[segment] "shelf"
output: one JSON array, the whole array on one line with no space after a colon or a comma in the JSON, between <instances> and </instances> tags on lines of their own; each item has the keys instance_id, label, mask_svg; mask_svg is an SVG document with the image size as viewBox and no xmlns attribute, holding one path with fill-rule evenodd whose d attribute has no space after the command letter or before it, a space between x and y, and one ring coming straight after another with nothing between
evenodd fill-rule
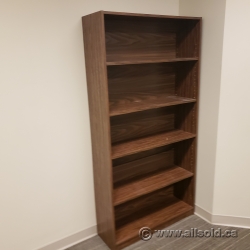
<instances>
[{"instance_id":1,"label":"shelf","mask_svg":"<svg viewBox=\"0 0 250 250\"><path fill-rule=\"evenodd\" d=\"M158 147L163 146L177 142L195 137L196 135L191 133L180 130L172 130L174 131L166 132L162 133L145 137L139 139L113 144L112 149L112 159L114 159L133 154L151 149Z\"/></svg>"},{"instance_id":2,"label":"shelf","mask_svg":"<svg viewBox=\"0 0 250 250\"><path fill-rule=\"evenodd\" d=\"M200 17L181 16L168 16L162 15L144 14L133 13L117 12L107 11L103 11L104 15L117 16L122 16L129 17L127 16L136 17L146 17L153 18L170 19L175 19L173 20L180 19L195 20L199 20L202 18Z\"/></svg>"},{"instance_id":3,"label":"shelf","mask_svg":"<svg viewBox=\"0 0 250 250\"><path fill-rule=\"evenodd\" d=\"M142 211L138 217L138 215L134 216L135 218L130 219L126 217L125 221L130 221L127 223L123 223L122 226L118 227L116 231L116 245L122 247L123 244L127 242L132 242L136 240L139 240L138 233L141 228L146 226L153 230L155 229L159 229L175 222L193 213L193 207L182 201L174 197L166 205L166 203L154 210L152 210L149 208L144 208L147 210L146 213ZM139 216L143 214L143 217ZM117 224L119 225L119 221Z\"/></svg>"},{"instance_id":4,"label":"shelf","mask_svg":"<svg viewBox=\"0 0 250 250\"><path fill-rule=\"evenodd\" d=\"M121 65L136 64L140 64L159 63L167 63L176 62L193 61L197 61L199 57L183 58L176 58L168 59L163 57L155 56L141 57L137 58L133 58L130 56L129 55L127 60L126 57L126 56L119 58L120 57L118 56L111 56L107 57L109 58L107 62L106 63L107 66ZM118 58L119 59L114 60L114 58Z\"/></svg>"},{"instance_id":5,"label":"shelf","mask_svg":"<svg viewBox=\"0 0 250 250\"><path fill-rule=\"evenodd\" d=\"M128 182L114 189L114 204L115 206L136 198L162 188L166 187L175 183L193 176L194 174L182 168L174 166L164 170L158 171L152 174L148 174L145 176L136 180Z\"/></svg>"},{"instance_id":6,"label":"shelf","mask_svg":"<svg viewBox=\"0 0 250 250\"><path fill-rule=\"evenodd\" d=\"M192 98L188 98L176 96L158 95L145 96L141 96L137 95L138 96L132 96L125 97L116 101L111 101L110 104L110 116L114 116L131 113L141 111L158 108L189 103L196 102L196 100Z\"/></svg>"}]
</instances>

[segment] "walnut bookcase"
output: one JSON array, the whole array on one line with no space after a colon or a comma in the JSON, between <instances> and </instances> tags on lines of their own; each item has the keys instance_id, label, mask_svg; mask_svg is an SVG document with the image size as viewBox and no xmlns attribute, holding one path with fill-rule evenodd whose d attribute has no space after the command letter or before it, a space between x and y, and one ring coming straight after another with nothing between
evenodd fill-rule
<instances>
[{"instance_id":1,"label":"walnut bookcase","mask_svg":"<svg viewBox=\"0 0 250 250\"><path fill-rule=\"evenodd\" d=\"M163 16L100 11L83 17L83 27L85 54L92 141L96 210L98 226L98 234L111 249L120 249L138 240L138 232L140 228L146 226L152 229L159 229L171 224L193 213L196 148L197 116L199 76L200 44L201 18L193 17Z\"/></svg>"}]
</instances>

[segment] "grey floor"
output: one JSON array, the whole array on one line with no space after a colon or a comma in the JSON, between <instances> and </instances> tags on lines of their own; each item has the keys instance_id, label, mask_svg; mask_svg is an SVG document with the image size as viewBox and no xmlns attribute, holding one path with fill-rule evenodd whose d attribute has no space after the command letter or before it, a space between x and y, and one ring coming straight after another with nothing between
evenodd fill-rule
<instances>
[{"instance_id":1,"label":"grey floor","mask_svg":"<svg viewBox=\"0 0 250 250\"><path fill-rule=\"evenodd\" d=\"M222 226L218 226L212 225L203 220L195 215L189 217L172 225L165 229L182 230L187 230L191 228L197 228L201 230L209 230L212 228L216 229L221 228L221 230L237 230L238 238L168 238L164 237L160 238L153 236L152 239L146 242L142 241L139 241L132 245L128 247L124 248L124 250L161 250L165 249L176 250L236 250L250 250L250 229L237 228ZM94 237L76 245L67 249L68 250L107 250L109 249L105 244L98 235Z\"/></svg>"}]
</instances>

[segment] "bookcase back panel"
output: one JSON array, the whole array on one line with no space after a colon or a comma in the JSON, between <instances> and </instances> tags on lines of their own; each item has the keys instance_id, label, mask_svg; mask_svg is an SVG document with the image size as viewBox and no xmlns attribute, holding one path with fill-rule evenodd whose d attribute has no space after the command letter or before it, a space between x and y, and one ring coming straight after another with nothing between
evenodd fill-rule
<instances>
[{"instance_id":1,"label":"bookcase back panel","mask_svg":"<svg viewBox=\"0 0 250 250\"><path fill-rule=\"evenodd\" d=\"M105 15L105 22L106 45L107 57L107 61L123 60L137 58L137 59L150 58L155 58L164 56L167 58L176 58L176 40L179 21L165 19L165 20L157 18L146 18L127 16L119 16Z\"/></svg>"},{"instance_id":2,"label":"bookcase back panel","mask_svg":"<svg viewBox=\"0 0 250 250\"><path fill-rule=\"evenodd\" d=\"M108 74L109 94L110 102L123 102L125 106L127 102L135 101L139 101L144 98L149 98L160 94L173 95L175 91L174 89L175 81L175 69L173 64L161 63L157 64L152 64L132 65L114 66L108 67Z\"/></svg>"},{"instance_id":3,"label":"bookcase back panel","mask_svg":"<svg viewBox=\"0 0 250 250\"><path fill-rule=\"evenodd\" d=\"M116 227L116 231L117 243L120 245L124 244L125 241L130 239L133 237L134 239L138 238L138 232L141 228L146 226L152 229L160 229L165 227L193 213L193 207L184 202L177 197L176 194L179 195L175 185L169 187L161 189L116 207L115 210ZM187 186L185 181L183 184L183 188ZM181 190L180 196L184 195Z\"/></svg>"},{"instance_id":4,"label":"bookcase back panel","mask_svg":"<svg viewBox=\"0 0 250 250\"><path fill-rule=\"evenodd\" d=\"M168 169L169 167L176 166L180 167L194 174L195 162L195 139L190 139L167 146L161 147L143 152L120 158L120 159L113 160L113 177L114 185L121 185L126 182L135 180L137 178L145 178L146 175L155 172Z\"/></svg>"},{"instance_id":5,"label":"bookcase back panel","mask_svg":"<svg viewBox=\"0 0 250 250\"><path fill-rule=\"evenodd\" d=\"M163 94L165 96L174 95L175 91L175 68L171 65L166 64L162 63L163 64L150 64L136 65L114 66L108 68L108 80L109 92L110 110L114 110L121 106L121 110L131 109L141 104L149 105L153 102L155 102L159 99L163 98Z\"/></svg>"},{"instance_id":6,"label":"bookcase back panel","mask_svg":"<svg viewBox=\"0 0 250 250\"><path fill-rule=\"evenodd\" d=\"M154 192L136 199L128 202L125 204L120 205L115 208L115 218L118 223L117 224L117 228L128 221L134 219L131 217L136 216L138 216L137 212L138 213L142 214L139 216L143 216L142 211L145 213L146 210L153 207L155 208L159 207L159 204L166 203L167 199L171 199L173 195L174 191L174 188L175 187L171 186ZM125 218L125 220L121 220Z\"/></svg>"},{"instance_id":7,"label":"bookcase back panel","mask_svg":"<svg viewBox=\"0 0 250 250\"><path fill-rule=\"evenodd\" d=\"M124 164L129 163L134 161L139 160L146 157L152 156L158 154L160 154L164 152L170 151L173 149L173 145L166 145L168 146L159 147L148 150L134 154L130 155L115 159L111 162L113 162L113 167Z\"/></svg>"},{"instance_id":8,"label":"bookcase back panel","mask_svg":"<svg viewBox=\"0 0 250 250\"><path fill-rule=\"evenodd\" d=\"M108 78L109 100L110 112L111 116L119 114L124 114L152 108L168 106L168 103L181 102L188 101L184 98L191 98L192 100L196 100L198 91L197 87L198 77L198 62L177 62L175 63L164 63L150 64L134 65L112 66L108 67Z\"/></svg>"},{"instance_id":9,"label":"bookcase back panel","mask_svg":"<svg viewBox=\"0 0 250 250\"><path fill-rule=\"evenodd\" d=\"M106 53L108 62L126 60L130 61L148 59L156 60L160 58L172 59L174 58L197 57L199 56L199 40L200 24L199 20L178 20L162 18L127 16L105 15L105 25Z\"/></svg>"},{"instance_id":10,"label":"bookcase back panel","mask_svg":"<svg viewBox=\"0 0 250 250\"><path fill-rule=\"evenodd\" d=\"M161 170L166 169L169 167L174 165L174 148L171 148L167 150L158 154L153 155L138 159L138 160L133 161L114 167L113 168L113 180L115 185L120 185L120 184L139 177L144 176L147 174Z\"/></svg>"},{"instance_id":11,"label":"bookcase back panel","mask_svg":"<svg viewBox=\"0 0 250 250\"><path fill-rule=\"evenodd\" d=\"M152 105L159 105L167 101L167 96L174 96L175 92L175 68L173 64L158 63L160 64L125 65L123 66L116 66L108 67L108 81L109 95L110 113L125 113L140 110L146 109Z\"/></svg>"},{"instance_id":12,"label":"bookcase back panel","mask_svg":"<svg viewBox=\"0 0 250 250\"><path fill-rule=\"evenodd\" d=\"M124 115L119 116L111 117L110 121L111 125L111 140L113 144L118 142L131 140L142 137L147 136L158 133L169 131L174 129L175 123L175 115L173 107L169 107L163 108L156 109L135 113Z\"/></svg>"}]
</instances>

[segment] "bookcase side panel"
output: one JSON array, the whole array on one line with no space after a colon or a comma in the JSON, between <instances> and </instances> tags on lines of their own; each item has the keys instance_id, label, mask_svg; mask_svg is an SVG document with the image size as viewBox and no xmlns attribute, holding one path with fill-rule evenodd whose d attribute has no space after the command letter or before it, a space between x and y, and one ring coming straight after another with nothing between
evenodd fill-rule
<instances>
[{"instance_id":1,"label":"bookcase side panel","mask_svg":"<svg viewBox=\"0 0 250 250\"><path fill-rule=\"evenodd\" d=\"M178 72L176 93L187 97L191 97L197 100L197 102L193 104L187 105L181 107L177 107L176 112L177 117L176 121L176 125L178 128L191 133L196 134L196 138L179 145L176 149L176 164L185 169L195 174L190 180L183 181L177 184L175 188L175 195L180 199L192 206L194 205L195 189L196 168L197 146L198 118L199 95L200 65L201 24L202 19L194 21L193 22L189 29L183 44L179 48L179 54L188 54L188 48L191 48L196 57L200 58L198 61L185 67L179 67L177 72Z\"/></svg>"},{"instance_id":2,"label":"bookcase side panel","mask_svg":"<svg viewBox=\"0 0 250 250\"><path fill-rule=\"evenodd\" d=\"M113 196L113 187L112 170L111 151L110 128L108 91L106 62L105 41L104 18L103 12L101 11L82 18L84 41L85 57L89 104L92 144L93 164L95 192L96 210L98 234L111 249L115 249L115 228L114 219Z\"/></svg>"}]
</instances>

